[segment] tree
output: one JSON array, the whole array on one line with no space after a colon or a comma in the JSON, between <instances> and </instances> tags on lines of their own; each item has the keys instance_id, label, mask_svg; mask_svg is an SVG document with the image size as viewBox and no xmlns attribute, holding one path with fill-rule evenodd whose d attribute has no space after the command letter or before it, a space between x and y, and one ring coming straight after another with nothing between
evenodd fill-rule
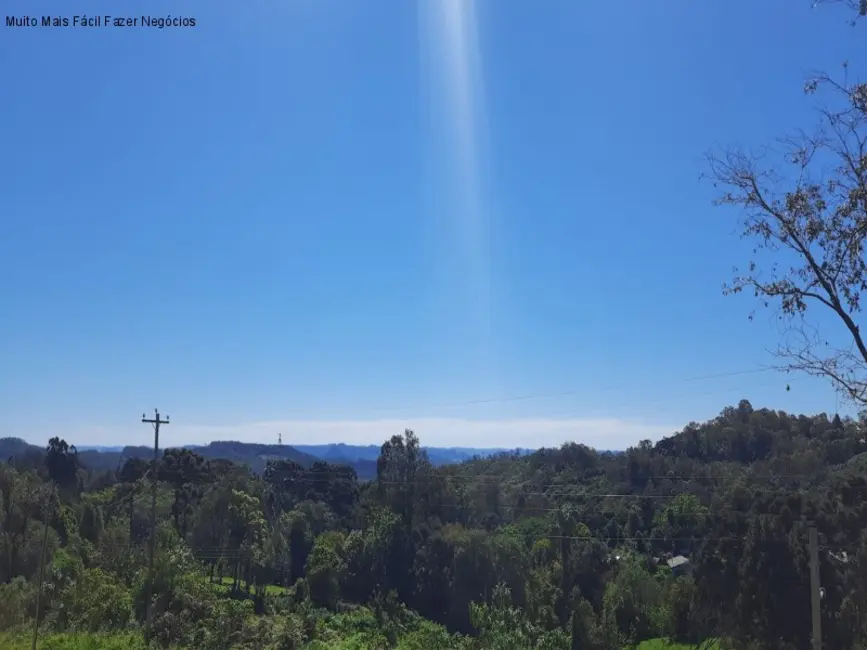
<instances>
[{"instance_id":1,"label":"tree","mask_svg":"<svg viewBox=\"0 0 867 650\"><path fill-rule=\"evenodd\" d=\"M661 590L658 584L648 573L637 558L628 556L623 559L614 578L606 587L603 603L604 614L608 619L609 624L615 625L622 639L632 646L636 646L642 641L657 636L660 631L660 614Z\"/></svg>"},{"instance_id":2,"label":"tree","mask_svg":"<svg viewBox=\"0 0 867 650\"><path fill-rule=\"evenodd\" d=\"M528 650L532 648L568 648L568 642L563 635L547 635L530 623L522 610L512 605L510 589L505 585L499 582L494 588L490 604L474 602L470 605L470 618L472 625L478 632L479 647L488 650Z\"/></svg>"},{"instance_id":3,"label":"tree","mask_svg":"<svg viewBox=\"0 0 867 650\"><path fill-rule=\"evenodd\" d=\"M853 26L857 20L857 18L867 16L867 0L814 0L814 6L821 4L843 4L851 11L855 12L855 16L851 21Z\"/></svg>"},{"instance_id":4,"label":"tree","mask_svg":"<svg viewBox=\"0 0 867 650\"><path fill-rule=\"evenodd\" d=\"M558 535L559 537L561 570L560 583L561 594L557 608L561 623L564 625L569 615L569 607L568 598L571 586L570 581L570 554L572 538L578 522L575 511L569 503L558 509L555 514Z\"/></svg>"},{"instance_id":5,"label":"tree","mask_svg":"<svg viewBox=\"0 0 867 650\"><path fill-rule=\"evenodd\" d=\"M766 306L775 306L786 329L776 353L786 371L800 371L828 379L838 391L856 403L867 404L867 343L859 327L862 294L867 288L867 265L865 261L865 239L867 235L867 84L849 82L847 65L843 79L838 81L825 74L809 80L804 89L810 95L826 90L832 102L818 109L819 123L815 136L804 134L779 140L779 146L755 155L736 148L708 154L711 179L723 190L715 203L738 207L743 211L742 236L755 242L754 257L745 273L737 273L732 283L723 288L727 295L751 290ZM814 313L830 317L833 332L819 326ZM774 165L766 162L767 155L776 155L780 164Z\"/></svg>"},{"instance_id":6,"label":"tree","mask_svg":"<svg viewBox=\"0 0 867 650\"><path fill-rule=\"evenodd\" d=\"M307 562L306 571L311 600L315 605L334 608L340 596L340 588L346 566L343 557L344 536L337 532L328 532L317 538Z\"/></svg>"},{"instance_id":7,"label":"tree","mask_svg":"<svg viewBox=\"0 0 867 650\"><path fill-rule=\"evenodd\" d=\"M378 492L382 499L391 506L393 510L401 516L404 525L407 529L411 528L413 516L419 508L416 497L419 481L428 478L431 466L426 453L420 446L419 439L412 430L406 429L403 435L396 435L382 445L377 462L377 474L376 481Z\"/></svg>"},{"instance_id":8,"label":"tree","mask_svg":"<svg viewBox=\"0 0 867 650\"><path fill-rule=\"evenodd\" d=\"M149 463L143 459L134 457L126 460L117 475L119 481L127 483L132 483L139 481L147 475L149 468Z\"/></svg>"},{"instance_id":9,"label":"tree","mask_svg":"<svg viewBox=\"0 0 867 650\"><path fill-rule=\"evenodd\" d=\"M41 552L40 545L42 526L36 522L40 519L44 522L49 491L44 484L40 485L39 480L35 473L28 472L22 473L11 467L0 465L0 583L10 580L19 574L29 579L37 572Z\"/></svg>"},{"instance_id":10,"label":"tree","mask_svg":"<svg viewBox=\"0 0 867 650\"><path fill-rule=\"evenodd\" d=\"M261 503L258 497L233 488L229 508L228 532L232 545L232 549L236 554L234 577L234 589L238 589L241 577L241 572L246 565L247 588L250 587L249 580L253 566L258 560L262 550L261 544L266 525L261 509Z\"/></svg>"},{"instance_id":11,"label":"tree","mask_svg":"<svg viewBox=\"0 0 867 650\"><path fill-rule=\"evenodd\" d=\"M80 466L76 447L68 445L66 441L57 437L53 437L49 441L46 452L45 465L51 480L62 490L69 490L77 487L77 473Z\"/></svg>"},{"instance_id":12,"label":"tree","mask_svg":"<svg viewBox=\"0 0 867 650\"><path fill-rule=\"evenodd\" d=\"M182 538L186 537L188 516L193 506L202 496L202 486L209 478L209 467L207 461L201 456L189 450L181 448L166 449L160 464L159 477L173 487L174 497L172 512L175 528L180 534Z\"/></svg>"}]
</instances>

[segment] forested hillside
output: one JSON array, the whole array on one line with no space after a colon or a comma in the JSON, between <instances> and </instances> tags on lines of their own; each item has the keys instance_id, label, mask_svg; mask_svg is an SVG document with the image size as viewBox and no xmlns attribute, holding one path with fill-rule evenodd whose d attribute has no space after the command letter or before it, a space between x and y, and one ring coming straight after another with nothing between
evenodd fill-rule
<instances>
[{"instance_id":1,"label":"forested hillside","mask_svg":"<svg viewBox=\"0 0 867 650\"><path fill-rule=\"evenodd\" d=\"M320 459L288 445L275 445L237 442L233 441L215 441L203 446L183 447L195 452L203 458L229 460L235 464L247 466L256 473L263 473L268 460L275 458L287 460L307 466ZM116 449L96 448L79 449L77 455L83 466L91 470L117 470L129 459L153 459L153 448L145 446L124 446ZM0 438L0 458L6 460L44 454L43 449L17 438Z\"/></svg>"},{"instance_id":2,"label":"forested hillside","mask_svg":"<svg viewBox=\"0 0 867 650\"><path fill-rule=\"evenodd\" d=\"M379 455L380 447L373 445L350 445L342 443L336 444L308 445L294 445L295 449L327 461L353 465L357 471L367 462L375 463ZM498 453L516 451L522 453L530 453L534 450L519 449L515 450L500 448L443 447L435 447L425 446L424 449L431 464L437 466L462 462L480 456L488 456Z\"/></svg>"},{"instance_id":3,"label":"forested hillside","mask_svg":"<svg viewBox=\"0 0 867 650\"><path fill-rule=\"evenodd\" d=\"M730 648L808 648L811 641L807 525L812 520L819 530L825 647L856 648L867 640L867 596L862 565L867 559L867 501L865 419L853 420L754 409L744 400L707 423L693 424L657 443L640 442L622 454L600 453L574 442L526 456L515 453L438 468L430 464L413 431L389 438L380 449L375 480L362 485L351 468L318 461L307 467L291 461L271 461L261 476L225 460L208 459L190 450L166 450L158 466L156 555L152 593L147 568L152 476L149 462L134 458L110 473L86 468L66 441L52 438L45 453L0 464L0 624L10 648L31 627L38 608L43 633L61 646L69 633L112 633L125 644L150 642L162 648L264 648L622 648L662 636L683 644L704 642ZM44 525L47 520L45 576L38 590Z\"/></svg>"},{"instance_id":4,"label":"forested hillside","mask_svg":"<svg viewBox=\"0 0 867 650\"><path fill-rule=\"evenodd\" d=\"M376 461L379 455L380 447L374 445L364 446L342 444L302 445L262 444L233 441L215 441L205 445L184 445L180 448L191 450L204 458L228 460L237 465L247 466L257 474L263 473L269 460L278 459L289 460L308 467L317 460L352 466L360 480L370 480L376 476ZM120 468L127 460L135 458L152 459L153 449L145 446L127 446L105 447L78 446L78 457L82 465L91 470L114 470ZM462 462L477 457L487 456L511 450L499 449L483 449L456 447L448 448L424 447L431 464L437 466ZM43 454L44 450L19 438L0 438L0 459L16 459ZM514 450L527 455L531 450Z\"/></svg>"}]
</instances>

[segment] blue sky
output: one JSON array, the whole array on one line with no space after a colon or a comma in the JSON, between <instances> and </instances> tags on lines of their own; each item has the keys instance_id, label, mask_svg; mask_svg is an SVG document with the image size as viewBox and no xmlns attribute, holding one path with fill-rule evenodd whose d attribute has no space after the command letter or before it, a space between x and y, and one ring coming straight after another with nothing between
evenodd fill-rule
<instances>
[{"instance_id":1,"label":"blue sky","mask_svg":"<svg viewBox=\"0 0 867 650\"><path fill-rule=\"evenodd\" d=\"M0 29L0 70L4 81L0 159L0 367L0 432L40 443L55 434L80 444L146 443L151 434L138 415L157 406L175 421L162 435L167 445L221 438L290 442L378 442L410 425L427 445L533 446L571 439L617 448L708 418L736 400L798 412L834 411L836 398L822 382L761 372L722 376L767 365L777 332L764 315L749 323L750 299L723 298L720 287L750 250L735 234L736 214L711 205L713 189L701 180L703 153L716 143L762 144L792 128L812 124L812 102L800 93L805 74L863 54L863 30L847 26L845 11L786 0L576 2L480 0L474 5L428 0L290 0L283 3L10 1L3 5L7 14L188 15L198 20L193 29Z\"/></svg>"}]
</instances>

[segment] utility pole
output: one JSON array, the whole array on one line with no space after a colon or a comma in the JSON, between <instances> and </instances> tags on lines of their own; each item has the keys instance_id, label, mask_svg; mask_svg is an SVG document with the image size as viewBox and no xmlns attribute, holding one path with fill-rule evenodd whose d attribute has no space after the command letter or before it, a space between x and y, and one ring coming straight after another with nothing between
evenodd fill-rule
<instances>
[{"instance_id":1,"label":"utility pole","mask_svg":"<svg viewBox=\"0 0 867 650\"><path fill-rule=\"evenodd\" d=\"M814 522L810 522L808 529L809 537L810 579L811 604L812 614L812 646L813 650L822 650L821 619L821 612L820 608L821 592L818 553L818 536L816 527Z\"/></svg>"},{"instance_id":2,"label":"utility pole","mask_svg":"<svg viewBox=\"0 0 867 650\"><path fill-rule=\"evenodd\" d=\"M54 494L54 485L52 485L47 500L45 512L45 518L41 554L39 577L36 602L36 612L32 642L32 650L36 650L38 635L41 600L44 583L44 571L46 559L48 536L48 532L50 524L51 507Z\"/></svg>"},{"instance_id":3,"label":"utility pole","mask_svg":"<svg viewBox=\"0 0 867 650\"><path fill-rule=\"evenodd\" d=\"M151 621L151 608L152 588L154 580L154 563L156 535L156 512L158 475L159 428L161 424L169 424L169 415L161 421L159 412L156 408L154 419L147 419L144 413L141 422L152 424L154 429L154 449L152 473L151 531L149 543L148 572L148 580L146 588L146 618L148 625Z\"/></svg>"}]
</instances>

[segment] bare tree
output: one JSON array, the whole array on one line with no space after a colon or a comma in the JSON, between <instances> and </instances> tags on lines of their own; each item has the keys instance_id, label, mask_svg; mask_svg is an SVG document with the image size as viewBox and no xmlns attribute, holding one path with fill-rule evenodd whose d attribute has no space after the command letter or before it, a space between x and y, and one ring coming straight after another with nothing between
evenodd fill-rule
<instances>
[{"instance_id":1,"label":"bare tree","mask_svg":"<svg viewBox=\"0 0 867 650\"><path fill-rule=\"evenodd\" d=\"M848 66L844 66L844 78L839 81L823 74L809 80L804 89L809 96L819 94L828 100L818 108L819 124L814 134L801 133L778 141L778 145L757 153L729 149L708 154L710 176L722 193L715 203L742 208L742 235L756 243L746 274L735 271L734 280L723 288L726 295L751 289L764 305L778 308L780 320L785 326L777 353L784 369L802 371L828 379L844 396L861 405L867 404L867 345L859 327L862 294L867 288L867 265L865 261L865 238L867 234L867 84L849 82ZM809 317L830 315L830 321Z\"/></svg>"}]
</instances>

